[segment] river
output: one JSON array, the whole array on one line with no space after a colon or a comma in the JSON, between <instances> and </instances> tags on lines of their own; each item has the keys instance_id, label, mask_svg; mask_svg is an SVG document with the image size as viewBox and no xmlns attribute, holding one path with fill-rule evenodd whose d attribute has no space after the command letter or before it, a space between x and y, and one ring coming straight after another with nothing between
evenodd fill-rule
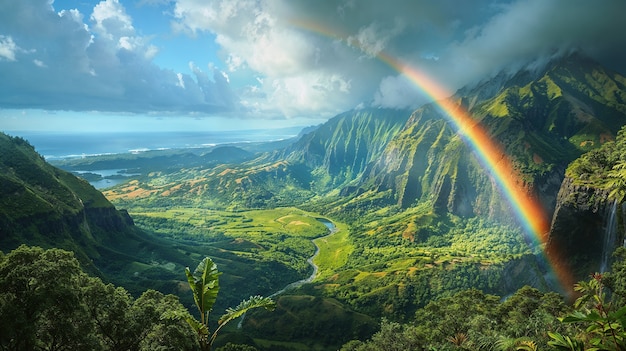
<instances>
[{"instance_id":1,"label":"river","mask_svg":"<svg viewBox=\"0 0 626 351\"><path fill-rule=\"evenodd\" d=\"M274 297L284 292L301 286L314 280L317 274L318 270L318 266L314 262L315 256L316 258L320 251L319 245L315 244L314 240L311 241L315 246L316 249L314 254L306 260L313 269L313 271L310 276L301 280L294 282L290 283L280 290L270 295L269 297ZM335 225L330 221L326 219L322 218L315 218L319 221L325 225L329 230L329 234L320 238L326 238L331 235L333 235L337 230Z\"/></svg>"},{"instance_id":2,"label":"river","mask_svg":"<svg viewBox=\"0 0 626 351\"><path fill-rule=\"evenodd\" d=\"M317 275L319 267L314 263L314 259L316 258L320 251L319 245L315 244L314 240L322 238L326 238L336 233L337 229L335 225L330 221L324 218L315 218L322 223L328 228L329 232L328 234L322 237L317 238L311 241L315 246L316 249L314 253L307 261L313 269L313 271L309 277L290 283L281 289L268 296L270 297L274 297L283 293L286 291L299 287L305 284L313 281ZM238 328L241 329L245 316L245 314L243 314L238 324Z\"/></svg>"}]
</instances>

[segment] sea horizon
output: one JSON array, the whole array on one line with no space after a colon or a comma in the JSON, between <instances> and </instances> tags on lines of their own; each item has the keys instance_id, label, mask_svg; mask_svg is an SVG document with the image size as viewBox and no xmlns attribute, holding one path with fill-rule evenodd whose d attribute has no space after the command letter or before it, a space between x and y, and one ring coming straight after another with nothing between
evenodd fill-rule
<instances>
[{"instance_id":1,"label":"sea horizon","mask_svg":"<svg viewBox=\"0 0 626 351\"><path fill-rule=\"evenodd\" d=\"M268 142L288 139L296 136L305 127L289 127L291 128L218 131L155 131L133 132L53 132L31 131L13 131L4 133L16 137L20 137L28 141L35 149L41 155L47 160L56 160L70 158L127 153L136 153L157 150L196 148L202 148L225 144L256 142Z\"/></svg>"}]
</instances>

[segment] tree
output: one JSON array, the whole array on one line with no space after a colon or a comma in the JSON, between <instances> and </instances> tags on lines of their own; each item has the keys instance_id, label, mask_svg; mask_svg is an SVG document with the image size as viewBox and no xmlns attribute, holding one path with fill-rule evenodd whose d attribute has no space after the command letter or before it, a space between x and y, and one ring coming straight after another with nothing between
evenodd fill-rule
<instances>
[{"instance_id":1,"label":"tree","mask_svg":"<svg viewBox=\"0 0 626 351\"><path fill-rule=\"evenodd\" d=\"M88 315L81 293L81 284L84 274L72 253L57 249L46 250L21 246L0 259L0 349L13 350L54 350L83 349L98 350L102 349L97 336L92 332L93 324Z\"/></svg>"},{"instance_id":2,"label":"tree","mask_svg":"<svg viewBox=\"0 0 626 351\"><path fill-rule=\"evenodd\" d=\"M564 336L558 333L547 332L552 339L548 344L556 349L576 351L583 350L600 350L621 351L626 350L626 306L617 307L607 300L601 274L597 273L587 282L581 282L575 285L574 290L582 294L576 301L574 306L577 310L562 319L562 323L576 323L585 327L585 331L574 337Z\"/></svg>"},{"instance_id":3,"label":"tree","mask_svg":"<svg viewBox=\"0 0 626 351\"><path fill-rule=\"evenodd\" d=\"M427 348L423 338L418 329L410 325L405 325L383 319L381 323L381 328L379 332L375 333L369 341L365 342L354 340L347 343L341 348L341 351L394 351L417 350L423 350Z\"/></svg>"},{"instance_id":4,"label":"tree","mask_svg":"<svg viewBox=\"0 0 626 351\"><path fill-rule=\"evenodd\" d=\"M184 320L192 317L175 295L166 295L153 290L146 291L136 300L123 288L104 283L98 278L91 277L83 272L73 253L58 249L45 249L22 246L5 256L0 255L0 350L119 350L129 351L160 350L197 350L199 346L194 337L194 333ZM182 318L170 318L173 314Z\"/></svg>"},{"instance_id":5,"label":"tree","mask_svg":"<svg viewBox=\"0 0 626 351\"><path fill-rule=\"evenodd\" d=\"M219 276L221 273L217 270L217 266L209 257L205 257L192 273L188 266L185 271L189 285L193 294L194 300L200 314L200 321L193 318L186 319L189 324L196 332L203 350L210 350L215 339L219 331L229 322L243 315L249 310L262 307L272 311L275 307L275 303L272 299L259 296L253 296L248 299L243 301L235 308L228 308L225 314L220 317L218 322L218 326L214 332L210 335L209 326L209 315L215 303L219 290Z\"/></svg>"}]
</instances>

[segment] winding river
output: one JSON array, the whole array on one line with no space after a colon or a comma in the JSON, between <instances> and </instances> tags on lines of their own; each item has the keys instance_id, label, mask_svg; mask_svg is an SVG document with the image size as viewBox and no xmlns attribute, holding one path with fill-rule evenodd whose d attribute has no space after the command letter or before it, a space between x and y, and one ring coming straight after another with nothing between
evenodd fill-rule
<instances>
[{"instance_id":1,"label":"winding river","mask_svg":"<svg viewBox=\"0 0 626 351\"><path fill-rule=\"evenodd\" d=\"M270 295L269 297L274 297L284 292L301 286L314 280L317 274L318 270L318 266L313 262L315 258L319 254L320 250L319 246L313 241L319 238L310 241L315 245L316 249L314 255L307 259L308 264L314 269L310 276L301 280L296 281L289 284L280 290ZM329 234L320 238L325 238L336 233L337 229L335 225L330 221L324 218L315 218L319 221L325 225L329 230Z\"/></svg>"},{"instance_id":2,"label":"winding river","mask_svg":"<svg viewBox=\"0 0 626 351\"><path fill-rule=\"evenodd\" d=\"M306 260L313 269L313 271L309 277L290 283L281 289L268 296L270 297L274 297L283 293L286 291L299 287L305 284L313 281L317 275L319 267L314 263L314 259L316 258L320 251L319 246L313 241L322 238L326 238L336 233L337 229L335 225L330 221L324 218L315 218L322 223L328 228L329 232L327 235L311 240L311 241L315 246L316 249L314 254ZM238 324L239 330L242 326L243 322L245 318L245 313L241 318Z\"/></svg>"}]
</instances>

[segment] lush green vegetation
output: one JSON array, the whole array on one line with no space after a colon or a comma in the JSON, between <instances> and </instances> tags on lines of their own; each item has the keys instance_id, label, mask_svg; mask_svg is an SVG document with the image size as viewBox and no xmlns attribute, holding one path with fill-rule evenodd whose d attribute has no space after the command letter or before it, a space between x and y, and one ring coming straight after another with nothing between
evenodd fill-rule
<instances>
[{"instance_id":1,"label":"lush green vegetation","mask_svg":"<svg viewBox=\"0 0 626 351\"><path fill-rule=\"evenodd\" d=\"M570 178L577 184L588 186L609 191L611 192L610 197L622 200L626 191L626 127L622 127L615 140L604 143L602 147L587 153L570 164L566 172L566 176Z\"/></svg>"},{"instance_id":2,"label":"lush green vegetation","mask_svg":"<svg viewBox=\"0 0 626 351\"><path fill-rule=\"evenodd\" d=\"M198 321L179 303L177 297L149 290L135 299L125 290L84 274L72 253L57 249L44 249L23 246L0 257L0 337L0 348L8 350L51 350L74 349L105 350L189 350L210 349L219 330L227 323L258 307L274 308L272 299L253 297L226 311L210 337L208 314L217 299L220 287L218 281L219 273L212 259L205 258L193 272L187 269L187 277L201 317ZM561 296L526 286L504 299L475 289L463 290L450 296L436 299L419 309L403 324L383 319L379 330L367 341L361 333L344 335L359 338L343 344L342 351L392 350L572 350L624 350L626 344L626 249L619 249L612 273L596 274L588 281L578 283L575 288L581 295L573 305L566 304ZM248 317L247 324L261 324L260 332L273 335L295 330L284 323L301 323L293 319L293 310L309 313L303 321L308 325L308 333L318 338L319 344L299 344L289 340L302 340L302 336L291 334L283 341L258 337L246 340L254 346L227 344L217 350L296 350L321 349L337 340L323 338L336 337L333 329L346 330L346 323L352 323L350 330L368 332L370 323L364 315L348 315L337 302L310 296L281 296L277 305L278 324L265 324L263 314L256 313ZM332 319L318 318L327 315Z\"/></svg>"},{"instance_id":3,"label":"lush green vegetation","mask_svg":"<svg viewBox=\"0 0 626 351\"><path fill-rule=\"evenodd\" d=\"M209 257L205 257L198 265L193 274L188 267L185 271L191 292L192 292L196 306L200 315L200 320L194 319L184 315L176 315L181 319L186 320L196 333L202 350L207 351L211 349L220 330L229 322L244 315L249 310L262 307L268 310L272 310L276 307L274 301L270 298L264 298L260 296L254 296L247 300L243 301L235 308L228 308L225 314L220 317L218 321L218 327L211 333L209 326L209 314L212 310L217 299L220 288L219 283L219 272L216 265Z\"/></svg>"},{"instance_id":4,"label":"lush green vegetation","mask_svg":"<svg viewBox=\"0 0 626 351\"><path fill-rule=\"evenodd\" d=\"M200 314L200 320L195 319L174 295L166 295L154 290L147 290L135 299L123 288L104 283L100 278L95 278L84 273L73 253L58 249L45 250L35 247L21 246L6 255L0 253L0 349L5 350L166 350L211 350L218 332L229 322L240 317L250 310L261 307L272 310L276 304L270 299L254 296L233 308L228 308L220 318L218 326L211 336L209 332L209 313L215 305L219 291L219 272L215 263L208 257L201 261L193 273L187 267L186 272L189 288ZM221 350L237 350L233 345Z\"/></svg>"},{"instance_id":5,"label":"lush green vegetation","mask_svg":"<svg viewBox=\"0 0 626 351\"><path fill-rule=\"evenodd\" d=\"M580 296L573 305L564 304L562 297L555 293L546 293L530 287L523 287L505 299L474 289L462 291L452 296L435 300L416 312L410 322L404 324L383 320L380 330L368 341L351 341L342 346L342 351L399 350L571 350L623 350L626 346L626 308L624 304L626 260L624 248L617 253L619 258L613 268L613 272L605 275L595 274L590 280L578 283L575 288Z\"/></svg>"},{"instance_id":6,"label":"lush green vegetation","mask_svg":"<svg viewBox=\"0 0 626 351\"><path fill-rule=\"evenodd\" d=\"M104 283L98 278L90 277L82 271L78 262L70 252L54 249L46 250L22 246L6 255L0 256L0 335L0 348L7 350L148 350L162 349L193 350L198 349L198 343L191 329L182 320L166 317L172 313L188 316L188 312L178 301L177 297L152 290L148 290L135 299L125 289Z\"/></svg>"},{"instance_id":7,"label":"lush green vegetation","mask_svg":"<svg viewBox=\"0 0 626 351\"><path fill-rule=\"evenodd\" d=\"M303 277L312 270L306 260L316 252L312 239L326 235L329 229L318 220L316 215L293 207L262 210L234 211L222 211L197 208L182 208L178 207L166 209L157 208L147 209L131 209L130 213L135 220L136 224L149 231L173 238L207 243L216 248L229 251L235 255L249 260L275 262L285 265Z\"/></svg>"}]
</instances>

